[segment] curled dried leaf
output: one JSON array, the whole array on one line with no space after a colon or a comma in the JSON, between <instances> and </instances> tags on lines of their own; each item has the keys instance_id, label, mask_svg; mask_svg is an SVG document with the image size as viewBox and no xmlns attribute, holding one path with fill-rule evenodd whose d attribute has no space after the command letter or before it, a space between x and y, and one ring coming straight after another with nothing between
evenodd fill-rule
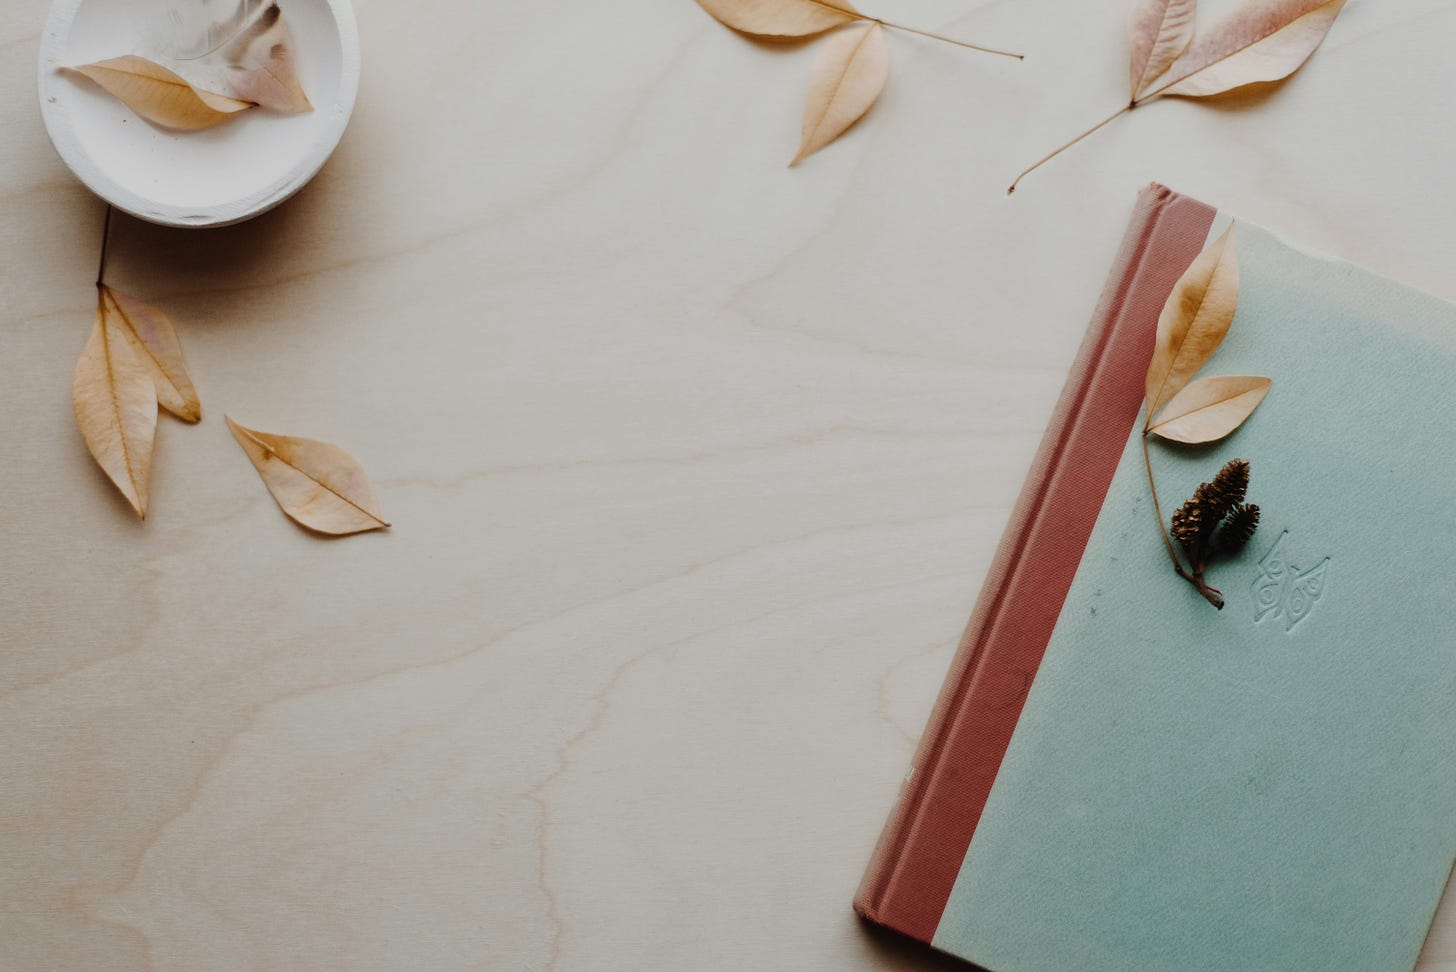
<instances>
[{"instance_id":1,"label":"curled dried leaf","mask_svg":"<svg viewBox=\"0 0 1456 972\"><path fill-rule=\"evenodd\" d=\"M76 67L72 70L89 78L145 119L162 127L180 130L197 130L210 127L252 107L251 103L194 87L180 76L156 63L134 54Z\"/></svg>"},{"instance_id":2,"label":"curled dried leaf","mask_svg":"<svg viewBox=\"0 0 1456 972\"><path fill-rule=\"evenodd\" d=\"M814 35L861 18L859 12L846 0L697 0L700 6L713 17L731 28L751 35L774 38L796 38Z\"/></svg>"},{"instance_id":3,"label":"curled dried leaf","mask_svg":"<svg viewBox=\"0 0 1456 972\"><path fill-rule=\"evenodd\" d=\"M235 437L258 471L265 485L285 514L303 526L321 533L339 535L356 533L388 527L380 511L378 501L363 469L353 457L334 445L310 439L266 433L246 428L227 417L227 422Z\"/></svg>"},{"instance_id":4,"label":"curled dried leaf","mask_svg":"<svg viewBox=\"0 0 1456 972\"><path fill-rule=\"evenodd\" d=\"M1318 48L1347 0L1252 0L1238 12L1194 41L1169 71L1169 83L1160 92L1169 96L1203 97L1218 94L1251 84L1281 80L1296 71Z\"/></svg>"},{"instance_id":5,"label":"curled dried leaf","mask_svg":"<svg viewBox=\"0 0 1456 972\"><path fill-rule=\"evenodd\" d=\"M1159 318L1155 347L1145 381L1146 407L1145 432L1161 408L1186 385L1222 342L1233 320L1238 301L1239 279L1232 225L1199 255L1173 288Z\"/></svg>"},{"instance_id":6,"label":"curled dried leaf","mask_svg":"<svg viewBox=\"0 0 1456 972\"><path fill-rule=\"evenodd\" d=\"M1130 19L1131 53L1131 96L1134 100L1149 88L1153 82L1165 73L1188 46L1193 37L1197 0L1136 0Z\"/></svg>"},{"instance_id":7,"label":"curled dried leaf","mask_svg":"<svg viewBox=\"0 0 1456 972\"><path fill-rule=\"evenodd\" d=\"M292 36L277 2L269 4L224 50L230 71L230 84L236 94L263 107L286 113L299 113L311 111L313 107L307 97L297 74Z\"/></svg>"},{"instance_id":8,"label":"curled dried leaf","mask_svg":"<svg viewBox=\"0 0 1456 972\"><path fill-rule=\"evenodd\" d=\"M103 285L101 289L102 312L109 327L126 338L153 380L158 404L172 414L188 422L198 422L201 418L200 400L186 367L180 342L168 318L157 308Z\"/></svg>"},{"instance_id":9,"label":"curled dried leaf","mask_svg":"<svg viewBox=\"0 0 1456 972\"><path fill-rule=\"evenodd\" d=\"M801 144L791 166L832 142L874 105L888 77L888 54L880 23L868 23L841 30L825 41L814 65L805 107Z\"/></svg>"},{"instance_id":10,"label":"curled dried leaf","mask_svg":"<svg viewBox=\"0 0 1456 972\"><path fill-rule=\"evenodd\" d=\"M1254 376L1221 376L1201 379L1186 386L1165 406L1147 432L1170 440L1192 444L1211 442L1225 437L1237 429L1255 410L1267 394L1271 386L1270 378Z\"/></svg>"},{"instance_id":11,"label":"curled dried leaf","mask_svg":"<svg viewBox=\"0 0 1456 972\"><path fill-rule=\"evenodd\" d=\"M157 400L151 373L119 329L109 326L103 304L99 304L95 325L73 375L72 398L77 425L92 456L142 519L146 516L149 480L157 418Z\"/></svg>"}]
</instances>

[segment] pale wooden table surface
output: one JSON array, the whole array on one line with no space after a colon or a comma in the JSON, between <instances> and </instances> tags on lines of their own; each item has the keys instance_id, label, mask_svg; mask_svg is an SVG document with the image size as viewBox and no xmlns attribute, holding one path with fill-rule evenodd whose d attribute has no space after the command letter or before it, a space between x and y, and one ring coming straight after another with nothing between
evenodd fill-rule
<instances>
[{"instance_id":1,"label":"pale wooden table surface","mask_svg":"<svg viewBox=\"0 0 1456 972\"><path fill-rule=\"evenodd\" d=\"M121 219L113 236L113 283L165 306L181 330L207 413L199 428L162 420L150 520L137 523L88 458L69 411L69 376L89 329L101 205L69 176L45 140L33 95L43 0L9 0L0 27L0 325L7 373L0 383L0 652L0 969L19 970L916 969L954 966L860 930L847 907L1101 286L1137 189L1152 178L1447 298L1456 298L1456 96L1448 61L1456 9L1448 0L1355 0L1307 68L1279 91L1211 106L1169 102L1138 111L1004 196L1011 174L1123 98L1126 0L873 0L875 14L1027 52L1024 65L894 34L889 89L864 125L796 170L787 170L813 50L753 45L712 22L689 0L412 5L363 0L364 80L353 125L322 176L282 210L229 231L168 231ZM226 431L223 412L259 428L323 437L353 450L372 474L394 530L338 542L315 540L284 521ZM1456 970L1456 909L1448 908L1426 952L1424 971Z\"/></svg>"}]
</instances>

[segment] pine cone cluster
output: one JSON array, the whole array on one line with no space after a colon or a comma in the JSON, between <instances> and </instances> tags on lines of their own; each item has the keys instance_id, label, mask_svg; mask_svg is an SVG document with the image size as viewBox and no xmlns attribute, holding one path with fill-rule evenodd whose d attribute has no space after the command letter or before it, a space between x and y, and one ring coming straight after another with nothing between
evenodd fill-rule
<instances>
[{"instance_id":1,"label":"pine cone cluster","mask_svg":"<svg viewBox=\"0 0 1456 972\"><path fill-rule=\"evenodd\" d=\"M1240 458L1227 463L1212 481L1201 484L1190 499L1174 514L1170 532L1184 547L1195 565L1201 565L1208 557L1229 555L1238 552L1252 537L1259 522L1259 507L1244 502L1250 479L1250 464Z\"/></svg>"}]
</instances>

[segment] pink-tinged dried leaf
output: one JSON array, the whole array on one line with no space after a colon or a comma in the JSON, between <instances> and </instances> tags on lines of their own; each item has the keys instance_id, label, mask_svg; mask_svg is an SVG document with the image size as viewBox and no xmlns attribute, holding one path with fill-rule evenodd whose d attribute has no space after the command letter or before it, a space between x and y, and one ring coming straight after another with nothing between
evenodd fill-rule
<instances>
[{"instance_id":1,"label":"pink-tinged dried leaf","mask_svg":"<svg viewBox=\"0 0 1456 972\"><path fill-rule=\"evenodd\" d=\"M294 47L289 28L277 3L271 3L228 46L224 53L229 66L229 80L234 93L263 107L286 113L301 113L313 110L298 77L295 62Z\"/></svg>"},{"instance_id":2,"label":"pink-tinged dried leaf","mask_svg":"<svg viewBox=\"0 0 1456 972\"><path fill-rule=\"evenodd\" d=\"M352 456L335 446L315 440L260 432L246 428L227 418L230 429L282 510L299 524L321 533L343 535L389 527L382 517L377 499L363 469Z\"/></svg>"},{"instance_id":3,"label":"pink-tinged dried leaf","mask_svg":"<svg viewBox=\"0 0 1456 972\"><path fill-rule=\"evenodd\" d=\"M1169 440L1193 444L1216 441L1232 433L1246 420L1263 400L1271 386L1270 378L1255 376L1220 376L1198 380L1188 385L1169 401L1148 431Z\"/></svg>"},{"instance_id":4,"label":"pink-tinged dried leaf","mask_svg":"<svg viewBox=\"0 0 1456 972\"><path fill-rule=\"evenodd\" d=\"M847 0L697 0L700 6L717 20L734 29L751 35L774 38L793 38L810 36L862 18Z\"/></svg>"},{"instance_id":5,"label":"pink-tinged dried leaf","mask_svg":"<svg viewBox=\"0 0 1456 972\"><path fill-rule=\"evenodd\" d=\"M198 422L201 417L200 400L188 373L180 342L169 320L160 310L137 299L102 286L102 307L108 326L128 339L141 362L151 375L159 405L177 417L189 422Z\"/></svg>"},{"instance_id":6,"label":"pink-tinged dried leaf","mask_svg":"<svg viewBox=\"0 0 1456 972\"><path fill-rule=\"evenodd\" d=\"M1172 84L1162 92L1170 96L1203 97L1223 93L1246 85L1281 80L1296 71L1320 45L1347 0L1253 0L1238 13L1195 40L1167 75Z\"/></svg>"},{"instance_id":7,"label":"pink-tinged dried leaf","mask_svg":"<svg viewBox=\"0 0 1456 972\"><path fill-rule=\"evenodd\" d=\"M157 418L157 401L151 374L120 330L108 326L102 308L98 306L97 321L73 375L72 400L77 424L92 456L139 515L145 519L148 499L148 487Z\"/></svg>"},{"instance_id":8,"label":"pink-tinged dried leaf","mask_svg":"<svg viewBox=\"0 0 1456 972\"><path fill-rule=\"evenodd\" d=\"M883 88L888 75L888 56L882 28L878 22L843 29L825 41L814 65L805 107L801 145L790 165L795 164L837 138L873 105Z\"/></svg>"},{"instance_id":9,"label":"pink-tinged dried leaf","mask_svg":"<svg viewBox=\"0 0 1456 972\"><path fill-rule=\"evenodd\" d=\"M1149 88L1152 83L1167 71L1188 46L1193 37L1197 0L1135 0L1130 21L1131 55L1131 97L1135 99Z\"/></svg>"},{"instance_id":10,"label":"pink-tinged dried leaf","mask_svg":"<svg viewBox=\"0 0 1456 972\"><path fill-rule=\"evenodd\" d=\"M160 126L178 130L197 130L210 127L254 106L250 103L194 87L177 74L147 59L132 54L77 67L73 70L89 78L145 119Z\"/></svg>"},{"instance_id":11,"label":"pink-tinged dried leaf","mask_svg":"<svg viewBox=\"0 0 1456 972\"><path fill-rule=\"evenodd\" d=\"M1239 276L1231 226L1199 255L1173 288L1159 319L1154 351L1145 381L1147 428L1160 409L1189 382L1222 342L1232 322L1238 302Z\"/></svg>"}]
</instances>

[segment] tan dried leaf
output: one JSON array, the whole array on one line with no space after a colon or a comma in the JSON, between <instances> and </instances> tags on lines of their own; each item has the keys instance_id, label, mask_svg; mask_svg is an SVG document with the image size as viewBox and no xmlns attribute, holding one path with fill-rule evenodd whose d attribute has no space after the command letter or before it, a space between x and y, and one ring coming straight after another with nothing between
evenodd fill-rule
<instances>
[{"instance_id":1,"label":"tan dried leaf","mask_svg":"<svg viewBox=\"0 0 1456 972\"><path fill-rule=\"evenodd\" d=\"M223 51L230 70L229 80L234 93L263 107L286 113L301 113L313 110L298 77L291 33L277 2L269 4Z\"/></svg>"},{"instance_id":2,"label":"tan dried leaf","mask_svg":"<svg viewBox=\"0 0 1456 972\"><path fill-rule=\"evenodd\" d=\"M355 533L389 527L382 517L377 499L363 469L352 456L335 446L312 439L263 433L241 426L229 417L227 421L235 437L257 469L264 483L284 513L303 526L321 533L338 535Z\"/></svg>"},{"instance_id":3,"label":"tan dried leaf","mask_svg":"<svg viewBox=\"0 0 1456 972\"><path fill-rule=\"evenodd\" d=\"M1166 439L1191 444L1211 442L1225 437L1237 429L1261 403L1271 387L1270 378L1255 376L1220 376L1201 379L1183 388L1166 406L1148 431Z\"/></svg>"},{"instance_id":4,"label":"tan dried leaf","mask_svg":"<svg viewBox=\"0 0 1456 972\"><path fill-rule=\"evenodd\" d=\"M734 29L751 35L774 38L793 38L811 36L863 17L847 0L697 0L700 6L717 20Z\"/></svg>"},{"instance_id":5,"label":"tan dried leaf","mask_svg":"<svg viewBox=\"0 0 1456 972\"><path fill-rule=\"evenodd\" d=\"M1155 346L1145 381L1147 428L1160 409L1187 384L1222 342L1232 322L1238 302L1239 276L1231 226L1199 255L1173 288L1159 318Z\"/></svg>"},{"instance_id":6,"label":"tan dried leaf","mask_svg":"<svg viewBox=\"0 0 1456 972\"><path fill-rule=\"evenodd\" d=\"M1130 19L1131 57L1131 97L1135 99L1149 88L1151 84L1167 71L1188 46L1193 37L1197 0L1136 0Z\"/></svg>"},{"instance_id":7,"label":"tan dried leaf","mask_svg":"<svg viewBox=\"0 0 1456 972\"><path fill-rule=\"evenodd\" d=\"M1242 10L1195 40L1173 66L1168 77L1174 82L1161 92L1169 96L1203 97L1223 93L1246 85L1281 80L1296 71L1320 45L1347 0L1250 0Z\"/></svg>"},{"instance_id":8,"label":"tan dried leaf","mask_svg":"<svg viewBox=\"0 0 1456 972\"><path fill-rule=\"evenodd\" d=\"M151 373L118 328L108 326L103 308L99 302L96 323L75 370L72 391L73 407L77 424L91 454L142 519L146 516L149 479L157 418L157 400Z\"/></svg>"},{"instance_id":9,"label":"tan dried leaf","mask_svg":"<svg viewBox=\"0 0 1456 972\"><path fill-rule=\"evenodd\" d=\"M179 340L169 320L160 310L137 299L102 286L102 310L109 326L127 338L154 382L158 404L172 414L188 422L198 422L201 417L200 400L188 373Z\"/></svg>"},{"instance_id":10,"label":"tan dried leaf","mask_svg":"<svg viewBox=\"0 0 1456 972\"><path fill-rule=\"evenodd\" d=\"M77 67L73 70L89 78L145 119L163 127L180 130L197 130L207 128L254 106L249 102L196 88L180 76L156 63L135 55L128 55Z\"/></svg>"},{"instance_id":11,"label":"tan dried leaf","mask_svg":"<svg viewBox=\"0 0 1456 972\"><path fill-rule=\"evenodd\" d=\"M882 26L878 23L869 23L840 30L824 42L813 69L804 114L801 145L790 165L796 164L837 138L873 105L883 88L888 75L888 56Z\"/></svg>"}]
</instances>

